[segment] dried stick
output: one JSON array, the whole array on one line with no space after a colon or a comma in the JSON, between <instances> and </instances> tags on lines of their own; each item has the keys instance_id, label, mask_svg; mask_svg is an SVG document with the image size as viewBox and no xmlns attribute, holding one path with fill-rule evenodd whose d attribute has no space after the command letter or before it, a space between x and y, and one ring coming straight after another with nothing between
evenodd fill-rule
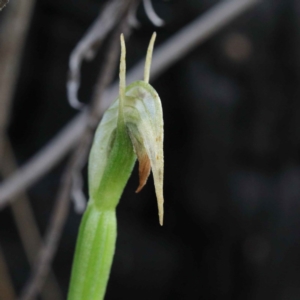
<instances>
[{"instance_id":1,"label":"dried stick","mask_svg":"<svg viewBox=\"0 0 300 300\"><path fill-rule=\"evenodd\" d=\"M151 78L155 79L171 65L173 64L202 42L206 40L228 23L240 15L260 0L231 0L221 2L206 13L192 22L177 33L155 51L153 57ZM41 150L26 164L0 186L0 209L4 207L11 202L14 195L36 182L39 178L45 174L73 148L82 134L88 122L87 111L84 111L68 123L48 145ZM102 98L104 101L96 108L99 112L105 110L117 95L118 91L118 87L115 83L112 87L106 90ZM127 78L129 83L142 78L143 74L143 62L140 62L128 73Z\"/></svg>"},{"instance_id":2,"label":"dried stick","mask_svg":"<svg viewBox=\"0 0 300 300\"><path fill-rule=\"evenodd\" d=\"M32 275L21 295L20 300L30 300L36 297L42 286L49 269L58 245L62 230L68 214L69 206L70 193L72 186L72 178L74 172L80 172L86 160L92 140L95 127L101 116L96 113L95 112L94 108L102 98L102 93L113 77L113 70L115 69L118 56L118 42L121 31L128 23L129 13L131 6L135 4L136 0L128 0L127 2L123 1L124 5L121 9L123 10L123 21L118 27L117 33L112 37L112 41L108 50L107 51L107 56L104 67L99 78L93 99L91 108L88 114L92 122L86 127L77 147L76 148L72 156L64 173L63 178L49 226L47 230L44 247L40 251L36 266Z\"/></svg>"}]
</instances>

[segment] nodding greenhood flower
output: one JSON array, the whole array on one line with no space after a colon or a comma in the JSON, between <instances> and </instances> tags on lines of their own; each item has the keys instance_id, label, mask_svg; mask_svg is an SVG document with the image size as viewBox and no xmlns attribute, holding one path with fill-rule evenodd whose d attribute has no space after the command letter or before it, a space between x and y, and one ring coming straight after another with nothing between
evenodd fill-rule
<instances>
[{"instance_id":1,"label":"nodding greenhood flower","mask_svg":"<svg viewBox=\"0 0 300 300\"><path fill-rule=\"evenodd\" d=\"M116 234L116 217L115 210L137 158L139 162L139 185L136 192L140 191L146 183L152 168L157 199L159 216L159 223L163 225L163 174L164 168L163 145L163 118L160 98L149 82L150 69L154 42L156 37L155 32L151 38L147 53L143 81L136 81L126 87L126 67L125 58L126 54L124 38L121 34L120 83L119 97L105 113L96 131L89 159L89 193L90 199L81 224L75 253L68 299L70 300L103 299L105 292L115 248Z\"/></svg>"},{"instance_id":2,"label":"nodding greenhood flower","mask_svg":"<svg viewBox=\"0 0 300 300\"><path fill-rule=\"evenodd\" d=\"M160 225L163 221L163 167L164 163L163 156L163 120L161 102L157 93L149 83L149 76L154 42L156 37L155 32L151 39L147 53L145 67L144 81L137 81L126 87L126 82L125 75L126 71L125 58L125 45L123 35L121 35L121 47L122 49L120 63L120 93L119 97L106 112L97 130L91 152L89 163L89 174L90 194L92 199L99 199L100 207L102 200L99 196L99 184L103 179L102 175L109 164L109 159L113 143L115 142L116 134L129 136L135 153L139 161L139 169L140 183L137 192L139 192L145 184L152 168L158 204ZM122 164L118 168L123 169Z\"/></svg>"}]
</instances>

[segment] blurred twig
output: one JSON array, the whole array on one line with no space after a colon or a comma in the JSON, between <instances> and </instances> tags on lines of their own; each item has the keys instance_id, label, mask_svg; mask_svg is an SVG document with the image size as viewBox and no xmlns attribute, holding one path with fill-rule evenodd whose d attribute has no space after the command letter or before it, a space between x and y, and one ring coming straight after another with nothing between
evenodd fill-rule
<instances>
[{"instance_id":1,"label":"blurred twig","mask_svg":"<svg viewBox=\"0 0 300 300\"><path fill-rule=\"evenodd\" d=\"M151 0L143 0L143 4L144 4L145 11L148 17L154 25L159 27L164 25L164 21L157 15L152 5L152 4Z\"/></svg>"},{"instance_id":2,"label":"blurred twig","mask_svg":"<svg viewBox=\"0 0 300 300\"><path fill-rule=\"evenodd\" d=\"M13 202L11 206L12 211L21 240L27 257L32 268L34 267L34 263L36 258L36 254L39 250L42 244L42 240L35 219L28 197L25 193L22 193L17 196L17 201ZM53 299L58 300L63 299L59 286L53 273L50 272L44 288L41 293L42 299L47 300L51 300ZM9 144L9 140L5 140L5 148L3 160L5 161L1 165L1 174L5 177L9 176L16 168L16 163L14 160L13 152Z\"/></svg>"},{"instance_id":3,"label":"blurred twig","mask_svg":"<svg viewBox=\"0 0 300 300\"><path fill-rule=\"evenodd\" d=\"M0 0L0 11L8 4L9 0Z\"/></svg>"},{"instance_id":4,"label":"blurred twig","mask_svg":"<svg viewBox=\"0 0 300 300\"><path fill-rule=\"evenodd\" d=\"M3 252L0 246L0 300L14 300L15 298L15 293L14 288L11 281L8 270L3 253Z\"/></svg>"},{"instance_id":5,"label":"blurred twig","mask_svg":"<svg viewBox=\"0 0 300 300\"><path fill-rule=\"evenodd\" d=\"M1 136L6 133L6 129L9 118L9 116L11 101L13 95L16 82L19 72L18 72L22 54L23 47L30 21L35 1L31 0L24 1L18 0L13 0L5 13L4 18L1 25L0 32L0 92L0 157L3 157L2 152L3 143L1 143Z\"/></svg>"},{"instance_id":6,"label":"blurred twig","mask_svg":"<svg viewBox=\"0 0 300 300\"><path fill-rule=\"evenodd\" d=\"M1 67L0 72L0 155L1 159L0 166L0 172L3 178L5 178L12 174L17 168L13 152L10 146L6 131L10 113L10 107L12 102L14 90L19 72L19 67L21 60L23 48L35 1L34 0L24 1L13 0L6 13L1 27L0 36L0 63ZM36 253L40 247L41 243L41 238L27 197L24 193L16 197L17 201L12 204L12 211L23 246L30 263L33 264ZM42 293L43 299L62 299L59 287L52 272Z\"/></svg>"},{"instance_id":7,"label":"blurred twig","mask_svg":"<svg viewBox=\"0 0 300 300\"><path fill-rule=\"evenodd\" d=\"M206 40L215 33L259 1L260 0L230 0L223 1L182 29L161 46L154 52L152 65L151 78L154 79L167 69L171 65L180 59L202 42ZM49 144L40 151L26 164L0 186L0 209L4 207L10 202L15 194L26 188L34 183L42 176L46 173L72 149L82 134L88 122L88 114L85 110L68 123ZM112 87L105 91L101 104L97 107L97 111L104 111L118 94L118 87L115 83ZM144 62L140 62L127 74L128 84L143 77L143 66Z\"/></svg>"},{"instance_id":8,"label":"blurred twig","mask_svg":"<svg viewBox=\"0 0 300 300\"><path fill-rule=\"evenodd\" d=\"M100 46L103 40L106 36L109 31L113 28L120 18L122 11L122 7L123 3L119 0L113 0L110 4L105 7L83 37L78 43L72 52L70 56L69 67L69 77L67 83L68 99L71 106L75 108L82 108L83 104L79 102L77 97L80 84L80 72L81 64L84 59L89 60L93 59L96 53L96 51Z\"/></svg>"},{"instance_id":9,"label":"blurred twig","mask_svg":"<svg viewBox=\"0 0 300 300\"><path fill-rule=\"evenodd\" d=\"M41 288L42 287L58 245L59 240L69 211L69 202L72 185L72 180L74 172L81 172L82 167L86 162L93 136L94 131L101 117L94 108L102 101L103 92L112 79L118 58L119 48L119 37L122 31L127 31L129 22L130 11L138 0L122 0L122 4L119 8L121 11L121 21L118 26L115 33L110 40L111 40L104 66L100 74L95 90L94 96L89 111L87 112L90 123L86 126L79 142L70 159L67 167L64 173L62 182L59 190L51 220L46 233L45 243L40 252L32 275L21 295L20 300L29 300L34 299Z\"/></svg>"}]
</instances>

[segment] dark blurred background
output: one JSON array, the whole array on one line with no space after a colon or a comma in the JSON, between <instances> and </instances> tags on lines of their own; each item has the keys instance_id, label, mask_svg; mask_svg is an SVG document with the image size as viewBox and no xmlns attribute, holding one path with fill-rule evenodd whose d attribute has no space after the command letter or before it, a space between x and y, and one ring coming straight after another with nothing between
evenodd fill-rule
<instances>
[{"instance_id":1,"label":"dark blurred background","mask_svg":"<svg viewBox=\"0 0 300 300\"><path fill-rule=\"evenodd\" d=\"M199 299L300 300L300 67L300 0L262 0L259 4L241 15L166 71L152 83L162 99L165 124L165 222L162 228L158 225L156 200L152 178L140 194L134 194L139 179L135 169L118 207L118 233L117 248L107 292L106 299ZM53 137L77 112L67 104L66 85L69 55L102 8L105 1L95 0L69 0L61 1L39 0L35 6L25 46L9 124L9 134L19 165L23 164ZM165 20L165 26L156 29L140 6L137 15L141 27L134 29L127 43L127 57L128 69L143 57L152 31L158 31L157 45L163 44L170 36L219 2L215 0L152 0L158 15ZM0 239L2 248L16 291L20 292L30 274L30 269L9 207L0 212ZM61 179L61 175L66 163L66 159L28 190L40 231L44 234L51 215L54 201ZM73 254L81 215L76 214L71 204L70 212L53 266L55 274L65 299L67 292ZM102 61L104 51L100 51L94 62L82 64L82 84L79 95L82 101L89 103Z\"/></svg>"}]
</instances>

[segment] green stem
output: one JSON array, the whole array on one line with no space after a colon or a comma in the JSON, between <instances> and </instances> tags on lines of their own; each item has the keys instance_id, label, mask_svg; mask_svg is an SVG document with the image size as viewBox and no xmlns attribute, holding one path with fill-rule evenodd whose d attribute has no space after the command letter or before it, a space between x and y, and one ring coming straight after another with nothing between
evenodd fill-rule
<instances>
[{"instance_id":1,"label":"green stem","mask_svg":"<svg viewBox=\"0 0 300 300\"><path fill-rule=\"evenodd\" d=\"M84 215L80 228L75 255L73 264L70 289L69 290L68 300L79 300L88 299L92 300L96 299L98 300L104 298L106 287L108 280L111 266L115 249L116 235L116 216L114 210L108 211L100 211L93 206L95 205L90 205Z\"/></svg>"},{"instance_id":2,"label":"green stem","mask_svg":"<svg viewBox=\"0 0 300 300\"><path fill-rule=\"evenodd\" d=\"M116 228L117 226L115 209L130 175L136 159L130 139L126 131L125 125L118 128L109 157L98 191L96 198L90 200L87 210L84 214L80 229L77 243L72 271L68 300L100 300L104 298L105 293L115 249L116 237L117 233Z\"/></svg>"}]
</instances>

